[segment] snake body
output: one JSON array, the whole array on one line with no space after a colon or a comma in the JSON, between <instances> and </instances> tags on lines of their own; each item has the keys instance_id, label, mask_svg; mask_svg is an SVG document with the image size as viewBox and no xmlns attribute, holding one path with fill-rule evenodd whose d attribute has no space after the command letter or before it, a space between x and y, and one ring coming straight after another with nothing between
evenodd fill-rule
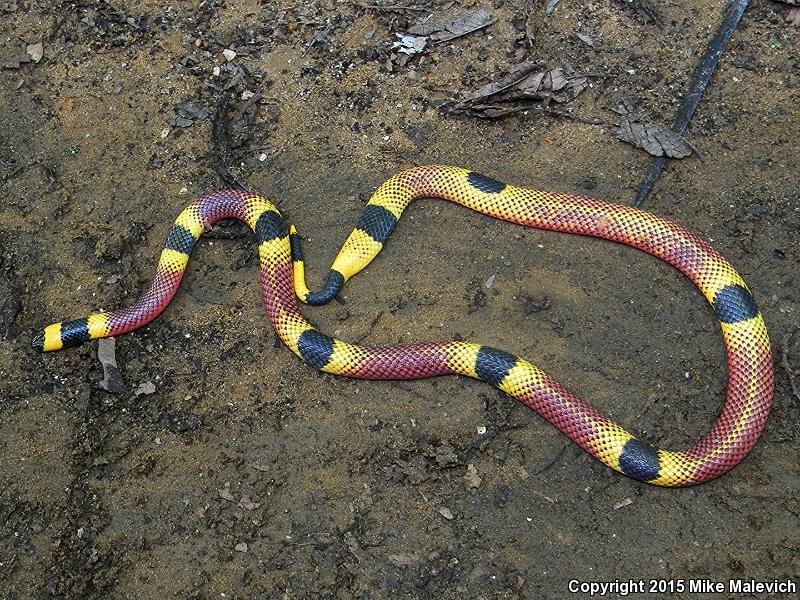
<instances>
[{"instance_id":1,"label":"snake body","mask_svg":"<svg viewBox=\"0 0 800 600\"><path fill-rule=\"evenodd\" d=\"M767 419L774 391L772 354L765 326L751 293L733 267L704 240L675 223L643 211L587 197L545 192L511 186L472 171L442 165L411 168L388 179L377 189L334 262L323 291L311 294L306 286L300 244L293 227L289 229L275 205L256 193L238 190L219 191L197 199L180 213L170 230L151 286L131 307L50 325L34 337L33 347L45 351L57 350L102 337L120 335L146 325L160 314L174 296L185 271L190 252L203 231L222 218L236 218L250 225L257 239L264 308L277 335L299 358L320 371L356 378L383 380L408 380L448 374L466 375L489 383L536 411L597 460L636 480L663 486L690 486L716 478L738 464L756 443ZM691 280L711 304L721 325L727 352L728 374L727 396L721 413L709 433L691 448L677 451L658 449L636 437L572 393L530 362L499 349L463 341L436 342L384 347L359 346L324 334L307 321L299 310L298 298L310 304L322 304L335 296L347 279L359 272L379 253L403 212L413 200L427 197L449 200L491 216L525 226L603 238L638 248L671 264Z\"/></svg>"}]
</instances>

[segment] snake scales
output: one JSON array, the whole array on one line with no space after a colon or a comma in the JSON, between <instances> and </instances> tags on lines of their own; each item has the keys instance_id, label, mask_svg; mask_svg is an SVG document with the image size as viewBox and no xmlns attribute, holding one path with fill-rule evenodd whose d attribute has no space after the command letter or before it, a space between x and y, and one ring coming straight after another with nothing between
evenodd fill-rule
<instances>
[{"instance_id":1,"label":"snake scales","mask_svg":"<svg viewBox=\"0 0 800 600\"><path fill-rule=\"evenodd\" d=\"M184 273L191 250L203 231L222 218L237 218L251 226L257 238L264 308L277 335L293 352L314 368L343 376L368 379L414 379L447 374L465 375L490 383L539 413L587 452L610 467L640 481L663 486L690 486L716 478L738 464L756 443L767 419L774 390L772 355L765 325L750 291L730 264L705 241L678 225L647 212L586 197L544 192L510 186L473 171L443 166L423 166L401 172L383 183L370 199L358 223L335 260L323 290L313 294L306 288L302 256L294 228L288 228L275 205L257 194L238 190L219 191L199 198L182 211L171 228L151 286L131 307L50 325L34 337L33 347L45 351L57 350L97 338L120 335L146 325L162 312L175 294ZM338 293L345 281L367 266L388 239L404 209L416 198L433 197L453 201L485 214L525 226L604 238L638 248L673 265L696 285L711 304L721 324L727 353L728 371L727 395L721 414L708 434L690 449L677 451L658 449L638 439L566 389L534 365L502 350L462 341L424 343L405 346L372 347L356 345L324 335L300 314L297 297L309 304L324 304Z\"/></svg>"}]
</instances>

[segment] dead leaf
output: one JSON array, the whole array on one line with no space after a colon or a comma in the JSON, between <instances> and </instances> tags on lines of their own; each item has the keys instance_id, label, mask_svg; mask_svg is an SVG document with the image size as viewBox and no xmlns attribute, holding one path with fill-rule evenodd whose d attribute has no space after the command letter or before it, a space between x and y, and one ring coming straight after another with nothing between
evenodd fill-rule
<instances>
[{"instance_id":1,"label":"dead leaf","mask_svg":"<svg viewBox=\"0 0 800 600\"><path fill-rule=\"evenodd\" d=\"M113 338L103 338L98 341L97 354L103 369L103 380L98 383L98 387L112 394L119 395L125 391L125 384L117 364L115 353L115 339Z\"/></svg>"},{"instance_id":2,"label":"dead leaf","mask_svg":"<svg viewBox=\"0 0 800 600\"><path fill-rule=\"evenodd\" d=\"M394 34L400 39L393 43L394 52L390 60L399 66L404 66L415 56L422 53L429 44L446 42L484 28L493 23L489 13L483 10L478 10L465 13L452 19L432 21L426 20L411 27L406 32ZM387 65L391 67L391 62Z\"/></svg>"},{"instance_id":3,"label":"dead leaf","mask_svg":"<svg viewBox=\"0 0 800 600\"><path fill-rule=\"evenodd\" d=\"M177 127L183 128L192 126L195 121L199 121L207 119L209 115L209 111L203 107L191 101L187 100L179 103L175 107L175 113L170 120L170 124Z\"/></svg>"},{"instance_id":4,"label":"dead leaf","mask_svg":"<svg viewBox=\"0 0 800 600\"><path fill-rule=\"evenodd\" d=\"M235 498L230 490L230 484L226 483L225 487L218 489L219 496L223 499L230 502L235 502Z\"/></svg>"},{"instance_id":5,"label":"dead leaf","mask_svg":"<svg viewBox=\"0 0 800 600\"><path fill-rule=\"evenodd\" d=\"M424 36L418 36L403 34L396 34L399 39L399 41L394 42L393 47L399 52L413 56L414 55L422 52L426 46L428 38Z\"/></svg>"},{"instance_id":6,"label":"dead leaf","mask_svg":"<svg viewBox=\"0 0 800 600\"><path fill-rule=\"evenodd\" d=\"M443 106L444 109L453 112L470 112L480 117L495 118L514 112L536 108L551 101L561 104L571 101L588 86L588 77L574 73L568 66L545 69L543 63L533 61L519 64L498 80L487 84L472 92L464 94L462 101L454 101Z\"/></svg>"},{"instance_id":7,"label":"dead leaf","mask_svg":"<svg viewBox=\"0 0 800 600\"><path fill-rule=\"evenodd\" d=\"M35 63L39 63L43 56L43 42L39 42L34 44L29 44L26 48L26 53L30 56L32 61Z\"/></svg>"},{"instance_id":8,"label":"dead leaf","mask_svg":"<svg viewBox=\"0 0 800 600\"><path fill-rule=\"evenodd\" d=\"M617 138L644 150L654 156L667 156L671 158L683 158L692 154L692 148L680 135L670 129L652 122L646 123L623 118L616 134Z\"/></svg>"},{"instance_id":9,"label":"dead leaf","mask_svg":"<svg viewBox=\"0 0 800 600\"><path fill-rule=\"evenodd\" d=\"M420 36L427 36L434 42L445 42L468 34L486 27L494 22L488 12L484 10L477 10L468 12L448 20L442 20L431 22L425 22L414 26L409 29L408 33Z\"/></svg>"},{"instance_id":10,"label":"dead leaf","mask_svg":"<svg viewBox=\"0 0 800 600\"><path fill-rule=\"evenodd\" d=\"M477 469L472 463L467 466L467 472L464 478L466 485L467 489L476 489L481 486L482 480L478 474Z\"/></svg>"},{"instance_id":11,"label":"dead leaf","mask_svg":"<svg viewBox=\"0 0 800 600\"><path fill-rule=\"evenodd\" d=\"M513 67L510 72L499 80L485 85L472 93L465 95L462 103L470 102L475 100L487 98L510 88L525 78L533 72L544 65L540 62L525 62Z\"/></svg>"}]
</instances>

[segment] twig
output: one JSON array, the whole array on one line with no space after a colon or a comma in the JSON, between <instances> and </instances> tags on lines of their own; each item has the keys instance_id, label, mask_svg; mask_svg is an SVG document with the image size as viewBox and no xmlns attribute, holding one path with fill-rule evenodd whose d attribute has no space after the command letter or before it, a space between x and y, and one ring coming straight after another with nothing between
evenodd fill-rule
<instances>
[{"instance_id":1,"label":"twig","mask_svg":"<svg viewBox=\"0 0 800 600\"><path fill-rule=\"evenodd\" d=\"M358 3L352 3L355 5L368 10L389 11L400 12L405 11L428 12L432 12L430 9L417 7L397 5L373 5Z\"/></svg>"},{"instance_id":2,"label":"twig","mask_svg":"<svg viewBox=\"0 0 800 600\"><path fill-rule=\"evenodd\" d=\"M439 40L437 41L433 41L433 45L449 43L451 41L470 34L483 29L495 23L495 20L491 20L473 29L456 34L454 34L446 39Z\"/></svg>"},{"instance_id":3,"label":"twig","mask_svg":"<svg viewBox=\"0 0 800 600\"><path fill-rule=\"evenodd\" d=\"M551 460L543 466L538 469L534 472L534 475L539 475L547 471L554 466L564 453L569 446L571 445L570 442L565 442L561 448Z\"/></svg>"},{"instance_id":4,"label":"twig","mask_svg":"<svg viewBox=\"0 0 800 600\"><path fill-rule=\"evenodd\" d=\"M534 23L532 25L532 19L538 8L539 0L530 0L528 10L526 17L525 24L525 41L528 48L532 48L534 45L539 32L538 24Z\"/></svg>"},{"instance_id":5,"label":"twig","mask_svg":"<svg viewBox=\"0 0 800 600\"><path fill-rule=\"evenodd\" d=\"M733 0L726 3L723 12L723 17L718 28L705 53L698 62L686 93L680 105L673 124L672 130L679 134L683 134L696 109L715 70L720 58L736 28L743 13L749 4L749 0ZM667 156L658 156L641 186L634 202L633 206L639 208L647 197L667 162Z\"/></svg>"},{"instance_id":6,"label":"twig","mask_svg":"<svg viewBox=\"0 0 800 600\"><path fill-rule=\"evenodd\" d=\"M596 119L579 116L564 110L536 105L525 105L508 107L504 107L497 105L477 105L469 107L465 110L470 110L475 111L476 116L489 119L502 117L514 113L527 111L561 117L573 120L581 123L595 125L605 125L608 123L600 119ZM484 115L479 112L488 109L495 111L490 115Z\"/></svg>"},{"instance_id":7,"label":"twig","mask_svg":"<svg viewBox=\"0 0 800 600\"><path fill-rule=\"evenodd\" d=\"M792 392L795 398L800 401L800 389L798 389L796 382L796 376L794 371L789 364L789 341L792 336L791 334L783 338L781 345L782 351L782 367L786 370L789 380Z\"/></svg>"},{"instance_id":8,"label":"twig","mask_svg":"<svg viewBox=\"0 0 800 600\"><path fill-rule=\"evenodd\" d=\"M373 319L369 326L367 331L361 336L356 340L356 343L360 343L362 341L372 333L375 327L382 317L385 311L380 311Z\"/></svg>"},{"instance_id":9,"label":"twig","mask_svg":"<svg viewBox=\"0 0 800 600\"><path fill-rule=\"evenodd\" d=\"M557 502L555 499L541 493L535 490L531 490L534 494L538 496L551 503L555 503Z\"/></svg>"}]
</instances>

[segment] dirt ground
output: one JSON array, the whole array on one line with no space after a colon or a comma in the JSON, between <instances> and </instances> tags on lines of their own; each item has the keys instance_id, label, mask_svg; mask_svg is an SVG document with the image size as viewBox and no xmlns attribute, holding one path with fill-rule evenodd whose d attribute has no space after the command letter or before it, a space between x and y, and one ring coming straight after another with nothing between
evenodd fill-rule
<instances>
[{"instance_id":1,"label":"dirt ground","mask_svg":"<svg viewBox=\"0 0 800 600\"><path fill-rule=\"evenodd\" d=\"M31 335L50 322L129 304L148 285L169 224L194 196L237 183L273 198L303 235L311 279L319 283L371 192L387 177L414 164L439 163L468 167L516 185L586 194L630 204L653 158L614 137L620 102L657 123L671 123L691 71L718 23L720 0L561 2L548 14L544 1L419 2L414 10L368 8L356 2L178 1L15 1L0 4L0 598L567 598L569 580L733 578L800 581L800 402L790 389L790 373L800 378L800 190L799 186L800 30L785 22L790 6L768 0L752 1L685 136L700 154L669 163L646 207L707 237L735 265L754 292L767 323L776 356L776 402L764 435L750 456L725 477L697 488L669 490L636 483L594 461L538 416L481 382L451 377L390 384L320 375L279 344L260 308L253 236L237 225L217 227L198 244L177 298L155 323L117 340L116 354L126 390L118 395L101 390L97 343L45 356L30 349ZM413 205L378 260L346 286L340 301L306 312L323 332L372 345L467 338L520 354L644 438L663 447L687 447L705 433L719 413L725 391L725 352L714 313L688 281L656 259L611 243L515 227L433 199ZM576 119L553 114L553 104L493 120L442 111L441 105L500 77L525 59L587 75L589 87L561 107ZM395 36L432 13L437 20L481 8L491 13L492 25L433 46L401 66Z\"/></svg>"}]
</instances>

